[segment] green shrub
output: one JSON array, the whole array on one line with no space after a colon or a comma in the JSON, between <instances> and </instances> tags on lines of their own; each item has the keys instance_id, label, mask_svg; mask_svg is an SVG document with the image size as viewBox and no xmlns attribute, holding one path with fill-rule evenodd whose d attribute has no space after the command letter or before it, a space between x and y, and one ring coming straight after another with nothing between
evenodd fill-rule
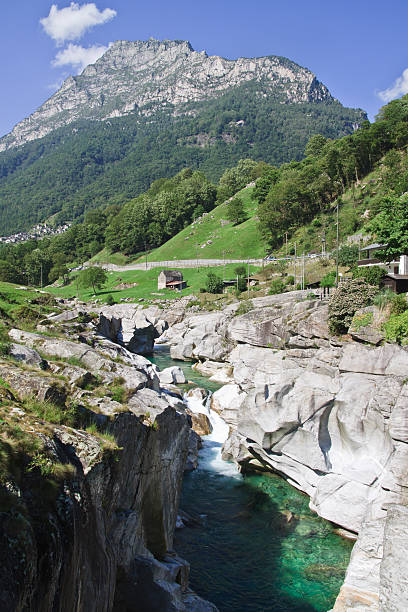
<instances>
[{"instance_id":1,"label":"green shrub","mask_svg":"<svg viewBox=\"0 0 408 612\"><path fill-rule=\"evenodd\" d=\"M10 342L0 342L0 356L4 357L8 355L9 355L10 349Z\"/></svg>"},{"instance_id":2,"label":"green shrub","mask_svg":"<svg viewBox=\"0 0 408 612\"><path fill-rule=\"evenodd\" d=\"M268 294L272 295L279 294L284 292L286 288L286 285L284 281L280 278L272 280Z\"/></svg>"},{"instance_id":3,"label":"green shrub","mask_svg":"<svg viewBox=\"0 0 408 612\"><path fill-rule=\"evenodd\" d=\"M357 245L344 245L339 248L338 255L338 261L339 265L344 266L351 266L354 264L356 264L359 258L359 249Z\"/></svg>"},{"instance_id":4,"label":"green shrub","mask_svg":"<svg viewBox=\"0 0 408 612\"><path fill-rule=\"evenodd\" d=\"M351 326L353 330L359 332L361 328L366 327L372 323L373 321L373 313L371 312L368 312L357 315L357 314L354 315Z\"/></svg>"},{"instance_id":5,"label":"green shrub","mask_svg":"<svg viewBox=\"0 0 408 612\"><path fill-rule=\"evenodd\" d=\"M61 361L63 361L69 364L78 367L83 368L85 367L84 364L81 359L75 356L71 356L68 358L61 358Z\"/></svg>"},{"instance_id":6,"label":"green shrub","mask_svg":"<svg viewBox=\"0 0 408 612\"><path fill-rule=\"evenodd\" d=\"M206 284L206 291L213 294L222 293L223 291L223 280L214 273L210 271L207 275Z\"/></svg>"},{"instance_id":7,"label":"green shrub","mask_svg":"<svg viewBox=\"0 0 408 612\"><path fill-rule=\"evenodd\" d=\"M330 271L332 272L328 272L321 280L320 283L320 287L325 288L330 288L335 286L336 282L336 272L334 271Z\"/></svg>"},{"instance_id":8,"label":"green shrub","mask_svg":"<svg viewBox=\"0 0 408 612\"><path fill-rule=\"evenodd\" d=\"M403 313L407 310L408 310L408 303L405 294L394 294L392 299L391 302L391 314L394 315L399 315Z\"/></svg>"},{"instance_id":9,"label":"green shrub","mask_svg":"<svg viewBox=\"0 0 408 612\"><path fill-rule=\"evenodd\" d=\"M369 285L378 287L386 272L382 267L376 265L372 266L362 267L352 269L352 274L354 280L360 278L365 280Z\"/></svg>"},{"instance_id":10,"label":"green shrub","mask_svg":"<svg viewBox=\"0 0 408 612\"><path fill-rule=\"evenodd\" d=\"M379 308L381 310L383 310L387 305L391 303L395 295L395 294L391 289L387 288L385 288L385 289L381 291L375 296L373 300L373 304Z\"/></svg>"},{"instance_id":11,"label":"green shrub","mask_svg":"<svg viewBox=\"0 0 408 612\"><path fill-rule=\"evenodd\" d=\"M384 327L386 335L386 339L390 341L405 345L408 344L408 310L398 315L392 315L387 323L385 323Z\"/></svg>"},{"instance_id":12,"label":"green shrub","mask_svg":"<svg viewBox=\"0 0 408 612\"><path fill-rule=\"evenodd\" d=\"M125 402L126 394L126 389L121 385L115 385L110 388L111 394L113 400L120 403L124 403Z\"/></svg>"},{"instance_id":13,"label":"green shrub","mask_svg":"<svg viewBox=\"0 0 408 612\"><path fill-rule=\"evenodd\" d=\"M354 315L356 311L370 304L377 292L377 288L368 285L364 279L356 278L343 281L331 296L329 303L329 328L331 333L336 334L341 334L346 333L351 324Z\"/></svg>"},{"instance_id":14,"label":"green shrub","mask_svg":"<svg viewBox=\"0 0 408 612\"><path fill-rule=\"evenodd\" d=\"M294 280L295 280L293 275L289 275L286 279L287 286L288 285L294 285Z\"/></svg>"},{"instance_id":15,"label":"green shrub","mask_svg":"<svg viewBox=\"0 0 408 612\"><path fill-rule=\"evenodd\" d=\"M50 423L61 424L67 425L73 427L79 426L81 419L80 407L75 404L72 404L68 407L61 407L46 401L40 401L30 398L23 400L23 406L26 411L35 415L39 418Z\"/></svg>"},{"instance_id":16,"label":"green shrub","mask_svg":"<svg viewBox=\"0 0 408 612\"><path fill-rule=\"evenodd\" d=\"M107 299L106 297L106 302L108 305L112 305L116 303L115 300L111 294L108 294Z\"/></svg>"},{"instance_id":17,"label":"green shrub","mask_svg":"<svg viewBox=\"0 0 408 612\"><path fill-rule=\"evenodd\" d=\"M239 276L237 280L237 285L236 285L238 292L239 293L240 293L244 292L247 288L247 280L245 277L241 276Z\"/></svg>"},{"instance_id":18,"label":"green shrub","mask_svg":"<svg viewBox=\"0 0 408 612\"><path fill-rule=\"evenodd\" d=\"M247 273L247 269L246 269L245 265L240 265L234 268L234 272L236 276L241 276L245 277Z\"/></svg>"},{"instance_id":19,"label":"green shrub","mask_svg":"<svg viewBox=\"0 0 408 612\"><path fill-rule=\"evenodd\" d=\"M238 308L235 312L234 316L239 316L247 313L253 309L253 304L251 300L243 300L240 304Z\"/></svg>"},{"instance_id":20,"label":"green shrub","mask_svg":"<svg viewBox=\"0 0 408 612\"><path fill-rule=\"evenodd\" d=\"M52 474L53 470L53 463L50 457L48 457L45 453L37 452L31 460L27 469L28 471L32 471L36 469L40 470L42 476L48 476Z\"/></svg>"},{"instance_id":21,"label":"green shrub","mask_svg":"<svg viewBox=\"0 0 408 612\"><path fill-rule=\"evenodd\" d=\"M390 288L385 288L376 295L373 302L382 311L386 306L390 305L390 314L394 315L398 315L404 313L408 308L408 302L405 294L395 294Z\"/></svg>"},{"instance_id":22,"label":"green shrub","mask_svg":"<svg viewBox=\"0 0 408 612\"><path fill-rule=\"evenodd\" d=\"M36 310L28 306L22 305L18 307L13 311L13 317L17 320L19 320L25 323L33 323L38 322L41 317L40 313Z\"/></svg>"}]
</instances>

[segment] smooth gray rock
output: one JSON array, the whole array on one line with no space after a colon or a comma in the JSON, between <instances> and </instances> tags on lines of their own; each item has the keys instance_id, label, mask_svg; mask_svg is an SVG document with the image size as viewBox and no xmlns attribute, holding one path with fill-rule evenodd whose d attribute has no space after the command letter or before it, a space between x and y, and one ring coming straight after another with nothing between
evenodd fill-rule
<instances>
[{"instance_id":1,"label":"smooth gray rock","mask_svg":"<svg viewBox=\"0 0 408 612\"><path fill-rule=\"evenodd\" d=\"M193 365L193 369L205 376L209 377L211 381L223 383L224 384L233 383L232 368L229 364L207 360L203 361L199 361Z\"/></svg>"},{"instance_id":2,"label":"smooth gray rock","mask_svg":"<svg viewBox=\"0 0 408 612\"><path fill-rule=\"evenodd\" d=\"M344 583L337 598L333 612L345 612L353 610L363 610L369 612L379 612L378 602L379 598L380 568L383 551L383 545L385 518L372 520L369 516L362 524L357 541L354 546L352 552Z\"/></svg>"},{"instance_id":3,"label":"smooth gray rock","mask_svg":"<svg viewBox=\"0 0 408 612\"><path fill-rule=\"evenodd\" d=\"M8 353L11 357L17 361L22 361L32 366L41 368L45 369L47 366L47 362L40 356L38 352L33 349L21 344L14 343L10 343Z\"/></svg>"},{"instance_id":4,"label":"smooth gray rock","mask_svg":"<svg viewBox=\"0 0 408 612\"><path fill-rule=\"evenodd\" d=\"M113 341L121 343L130 351L139 354L150 354L153 352L154 340L160 336L166 329L166 323L161 320L157 320L152 313L140 309L136 306L132 304L116 304L111 306L104 306L100 313L97 328L100 334ZM154 327L157 323L158 328Z\"/></svg>"},{"instance_id":5,"label":"smooth gray rock","mask_svg":"<svg viewBox=\"0 0 408 612\"><path fill-rule=\"evenodd\" d=\"M391 413L390 420L390 434L393 439L408 443L408 386L405 382L401 389L401 392Z\"/></svg>"},{"instance_id":6,"label":"smooth gray rock","mask_svg":"<svg viewBox=\"0 0 408 612\"><path fill-rule=\"evenodd\" d=\"M238 385L234 384L227 384L222 387L211 395L211 408L220 414L221 416L228 424L236 426L240 417L240 412L242 404L246 398L246 394L241 391Z\"/></svg>"},{"instance_id":7,"label":"smooth gray rock","mask_svg":"<svg viewBox=\"0 0 408 612\"><path fill-rule=\"evenodd\" d=\"M133 367L129 365L114 362L106 357L98 351L91 348L86 344L74 342L59 338L54 338L20 330L12 329L9 333L10 337L21 342L31 347L37 347L46 354L52 356L59 358L67 359L71 357L75 357L83 363L85 368L94 374L98 374L105 382L113 382L115 378L123 378L125 387L129 390L134 390L143 388L146 384L154 388L158 388L158 381L156 370L145 363L138 363Z\"/></svg>"},{"instance_id":8,"label":"smooth gray rock","mask_svg":"<svg viewBox=\"0 0 408 612\"><path fill-rule=\"evenodd\" d=\"M358 344L347 344L344 348L344 353L339 365L340 371L368 373L369 374L390 375L404 377L408 376L408 352L401 347L395 344L386 344L383 346L375 348L371 348Z\"/></svg>"},{"instance_id":9,"label":"smooth gray rock","mask_svg":"<svg viewBox=\"0 0 408 612\"><path fill-rule=\"evenodd\" d=\"M407 528L408 520L408 507L404 505L392 505L388 510L385 526L384 537L384 551L380 571L380 610L385 612L405 612L408 608L408 558L407 554L408 546L408 532Z\"/></svg>"},{"instance_id":10,"label":"smooth gray rock","mask_svg":"<svg viewBox=\"0 0 408 612\"><path fill-rule=\"evenodd\" d=\"M358 310L353 317L352 322L347 333L355 340L375 345L379 345L386 338L381 325L386 321L387 316L386 313L375 306L368 306ZM364 321L368 321L366 325Z\"/></svg>"},{"instance_id":11,"label":"smooth gray rock","mask_svg":"<svg viewBox=\"0 0 408 612\"><path fill-rule=\"evenodd\" d=\"M185 376L183 371L180 367L176 366L172 366L157 373L161 384L184 384L186 381Z\"/></svg>"},{"instance_id":12,"label":"smooth gray rock","mask_svg":"<svg viewBox=\"0 0 408 612\"><path fill-rule=\"evenodd\" d=\"M228 327L228 337L235 341L262 347L277 348L281 347L289 340L290 336L289 332L283 323L285 314L276 308L270 307L271 308L256 309L235 318L231 322Z\"/></svg>"}]
</instances>

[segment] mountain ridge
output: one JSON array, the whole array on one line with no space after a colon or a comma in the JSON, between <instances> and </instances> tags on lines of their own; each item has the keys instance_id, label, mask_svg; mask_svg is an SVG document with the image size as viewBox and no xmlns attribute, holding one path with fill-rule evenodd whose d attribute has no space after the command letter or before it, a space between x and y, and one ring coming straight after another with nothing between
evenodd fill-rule
<instances>
[{"instance_id":1,"label":"mountain ridge","mask_svg":"<svg viewBox=\"0 0 408 612\"><path fill-rule=\"evenodd\" d=\"M363 110L344 108L313 73L288 59L276 56L230 60L194 51L187 41L118 41L93 65L88 66L81 75L67 79L61 89L33 114L18 124L11 133L0 139L0 230L3 236L24 230L40 222L49 221L60 224L82 218L87 211L102 205L123 204L146 190L155 179L171 177L184 168L200 169L211 181L217 181L224 171L246 158L276 165L302 159L308 139L318 133L333 140L352 133L367 118Z\"/></svg>"},{"instance_id":2,"label":"mountain ridge","mask_svg":"<svg viewBox=\"0 0 408 612\"><path fill-rule=\"evenodd\" d=\"M0 152L40 138L79 119L94 120L105 120L134 113L145 117L164 110L174 115L191 114L191 109L183 108L193 102L199 102L217 97L229 89L250 81L258 82L268 92L260 91L261 97L270 94L283 103L302 103L334 100L326 86L321 83L311 71L284 57L271 55L254 58L241 57L233 60L214 55L210 56L204 51L196 52L188 41L159 41L151 39L147 41L115 41L95 64L88 65L80 75L68 77L57 92L42 104L36 111L16 125L11 132L0 139Z\"/></svg>"}]
</instances>

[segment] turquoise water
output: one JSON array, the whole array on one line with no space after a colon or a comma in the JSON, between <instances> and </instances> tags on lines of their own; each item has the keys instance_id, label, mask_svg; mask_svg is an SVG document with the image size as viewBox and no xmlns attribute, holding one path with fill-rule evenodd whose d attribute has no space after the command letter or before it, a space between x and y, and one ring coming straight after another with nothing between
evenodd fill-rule
<instances>
[{"instance_id":1,"label":"turquoise water","mask_svg":"<svg viewBox=\"0 0 408 612\"><path fill-rule=\"evenodd\" d=\"M223 612L325 612L332 607L342 583L353 544L334 534L332 526L309 510L307 497L289 485L280 477L270 474L242 476L228 463L222 471L207 458L222 445L216 442L205 442L199 470L186 474L183 487L181 507L186 513L202 517L202 524L176 531L175 548L180 555L191 563L190 586L203 597L210 600ZM220 386L212 383L192 370L190 364L172 361L165 347L161 347L153 360L161 369L175 363L183 368L188 379L213 390Z\"/></svg>"}]
</instances>

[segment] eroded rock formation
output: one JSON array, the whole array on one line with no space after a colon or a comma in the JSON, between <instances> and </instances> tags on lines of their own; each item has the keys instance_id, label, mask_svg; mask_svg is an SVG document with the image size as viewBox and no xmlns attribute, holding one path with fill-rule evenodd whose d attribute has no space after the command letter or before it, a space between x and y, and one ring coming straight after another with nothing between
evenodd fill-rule
<instances>
[{"instance_id":1,"label":"eroded rock formation","mask_svg":"<svg viewBox=\"0 0 408 612\"><path fill-rule=\"evenodd\" d=\"M188 586L189 565L173 551L173 538L184 469L195 468L200 438L191 428L191 419L179 394L162 393L157 368L144 358L99 335L91 322L81 337L72 333L70 340L14 329L9 333L13 341L8 360L1 360L2 393L8 406L6 410L10 425L37 442L40 449L23 469L11 466L7 476L3 472L0 488L0 543L2 554L0 573L0 608L9 612L23 610L77 612L157 612L216 612L216 608L191 591ZM74 411L92 429L64 426L64 411ZM44 400L58 406L50 417ZM19 455L22 466L30 459ZM174 371L172 380L180 378L179 371ZM38 407L24 401L41 403Z\"/></svg>"},{"instance_id":2,"label":"eroded rock formation","mask_svg":"<svg viewBox=\"0 0 408 612\"><path fill-rule=\"evenodd\" d=\"M237 461L242 470L265 469L279 473L293 485L309 495L311 508L323 517L359 535L343 587L335 608L336 612L359 609L404 611L408 606L403 570L393 570L395 560L400 557L405 541L403 524L408 476L408 350L396 345L371 346L330 336L327 323L327 304L295 293L254 299L250 312L236 317L236 305L229 306L222 312L187 316L184 321L171 327L165 334L174 357L199 360L197 369L215 377L222 371L227 384L213 395L212 405L230 425L230 435L224 447L224 458ZM387 534L393 534L391 544Z\"/></svg>"}]
</instances>

